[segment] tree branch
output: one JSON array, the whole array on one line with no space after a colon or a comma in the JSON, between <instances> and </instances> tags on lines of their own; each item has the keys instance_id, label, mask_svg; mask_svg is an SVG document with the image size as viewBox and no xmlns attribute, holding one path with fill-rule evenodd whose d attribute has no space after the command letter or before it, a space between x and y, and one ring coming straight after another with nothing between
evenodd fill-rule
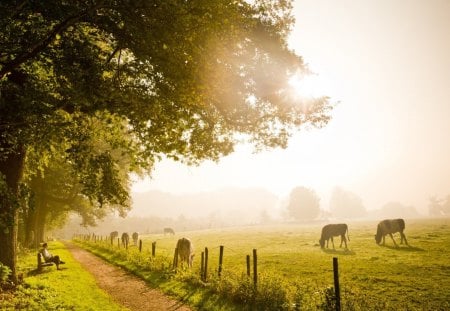
<instances>
[{"instance_id":1,"label":"tree branch","mask_svg":"<svg viewBox=\"0 0 450 311\"><path fill-rule=\"evenodd\" d=\"M98 4L84 10L78 14L69 17L53 27L53 29L48 33L46 37L32 45L29 49L9 62L6 63L0 71L0 80L6 75L18 67L23 63L34 57L48 46L55 38L59 34L60 34L70 26L78 22L82 17L86 15L90 12L98 9L102 7L103 1L100 1Z\"/></svg>"}]
</instances>

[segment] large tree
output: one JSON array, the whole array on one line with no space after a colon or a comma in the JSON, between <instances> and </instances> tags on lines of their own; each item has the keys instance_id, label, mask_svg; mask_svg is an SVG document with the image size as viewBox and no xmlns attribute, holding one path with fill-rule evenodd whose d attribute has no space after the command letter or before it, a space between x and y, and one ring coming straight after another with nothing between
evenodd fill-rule
<instances>
[{"instance_id":1,"label":"large tree","mask_svg":"<svg viewBox=\"0 0 450 311\"><path fill-rule=\"evenodd\" d=\"M291 75L306 72L302 58L288 49L286 39L292 22L291 1L259 0L249 3L243 1L121 0L59 1L3 0L0 4L0 198L0 248L0 261L11 268L15 277L19 189L28 148L52 149L48 143L56 137L68 146L65 159L79 175L86 176L83 192L89 199L99 201L101 205L118 200L112 188L97 186L116 173L110 152L98 152L85 144L86 133L78 124L101 113L106 123L110 117L122 121L133 143L117 146L134 155L130 168L142 167L149 170L162 155L194 165L204 159L217 159L233 151L233 145L243 137L258 147L286 147L290 134L305 124L320 126L327 124L329 107L327 98L305 100L290 96L288 82Z\"/></svg>"},{"instance_id":2,"label":"large tree","mask_svg":"<svg viewBox=\"0 0 450 311\"><path fill-rule=\"evenodd\" d=\"M107 152L111 155L109 167L102 170L103 174L100 179L94 174L84 174L97 171L98 161L88 161L86 169L80 171L66 160L66 150L70 145L59 142L47 142L51 146L50 150L28 149L23 180L27 194L20 209L19 238L24 245L35 245L43 240L46 229L65 221L69 212L74 212L82 216L83 224L94 225L96 220L105 216L107 212L116 211L123 216L130 207L128 193L130 183L129 176L132 153L125 151L117 145L124 145L129 137L126 133L120 134L121 124L115 124L114 119L107 122L96 116L82 122L82 126L84 134L83 146L91 148L90 154L101 155ZM116 199L110 198L106 201L113 204L103 204L100 210L99 203L91 199L90 193L100 193L104 195L113 194ZM116 170L112 173L104 174ZM102 202L101 197L97 197Z\"/></svg>"}]
</instances>

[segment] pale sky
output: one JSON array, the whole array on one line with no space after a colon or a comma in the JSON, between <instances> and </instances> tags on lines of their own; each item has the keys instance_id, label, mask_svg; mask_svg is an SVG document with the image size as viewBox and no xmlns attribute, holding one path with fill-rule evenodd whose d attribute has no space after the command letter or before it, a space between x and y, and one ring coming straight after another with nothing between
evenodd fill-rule
<instances>
[{"instance_id":1,"label":"pale sky","mask_svg":"<svg viewBox=\"0 0 450 311\"><path fill-rule=\"evenodd\" d=\"M251 147L239 146L236 152L217 163L206 162L198 167L189 167L169 161L164 161L157 165L151 179L135 186L133 191L158 190L174 193L202 192L227 187L263 187L281 196L286 196L295 186L305 186L315 190L321 198L322 208L328 209L328 198L335 185L360 195L367 209L376 209L390 201L398 201L406 205L413 205L421 212L425 212L430 195L442 197L450 193L450 0L295 0L296 23L289 41L291 46L317 74L313 80L314 92L331 96L332 102L339 102L332 114L332 121L324 128L300 132L292 138L288 148L253 154Z\"/></svg>"}]
</instances>

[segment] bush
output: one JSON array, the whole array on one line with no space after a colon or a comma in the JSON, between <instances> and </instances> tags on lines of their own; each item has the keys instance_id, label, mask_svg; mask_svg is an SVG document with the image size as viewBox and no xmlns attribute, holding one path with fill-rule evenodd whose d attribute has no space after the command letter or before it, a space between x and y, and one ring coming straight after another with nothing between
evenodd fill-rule
<instances>
[{"instance_id":1,"label":"bush","mask_svg":"<svg viewBox=\"0 0 450 311\"><path fill-rule=\"evenodd\" d=\"M8 266L6 266L1 263L0 264L0 292L4 291L2 290L10 289L14 287L14 284L10 281L9 280L9 276L10 276L12 271L11 270Z\"/></svg>"},{"instance_id":2,"label":"bush","mask_svg":"<svg viewBox=\"0 0 450 311\"><path fill-rule=\"evenodd\" d=\"M1 263L0 264L0 285L2 285L6 283L12 271L11 270L8 266L6 266Z\"/></svg>"}]
</instances>

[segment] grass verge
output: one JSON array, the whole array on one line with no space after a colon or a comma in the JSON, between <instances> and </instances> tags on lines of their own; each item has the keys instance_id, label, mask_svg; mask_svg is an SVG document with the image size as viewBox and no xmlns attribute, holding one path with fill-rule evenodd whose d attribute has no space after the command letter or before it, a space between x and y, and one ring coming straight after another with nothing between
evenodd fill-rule
<instances>
[{"instance_id":1,"label":"grass verge","mask_svg":"<svg viewBox=\"0 0 450 311\"><path fill-rule=\"evenodd\" d=\"M65 265L61 265L62 270L57 271L55 265L48 267L44 267L40 273L36 269L37 262L36 255L36 251L24 251L19 254L18 263L18 270L19 274L23 274L24 280L22 284L17 287L15 291L10 291L0 292L0 310L37 310L72 310L101 311L105 310L112 311L123 311L128 309L122 307L113 301L104 291L97 287L95 280L88 272L83 269L61 242L49 242L49 248L51 252L58 255L65 261Z\"/></svg>"}]
</instances>

